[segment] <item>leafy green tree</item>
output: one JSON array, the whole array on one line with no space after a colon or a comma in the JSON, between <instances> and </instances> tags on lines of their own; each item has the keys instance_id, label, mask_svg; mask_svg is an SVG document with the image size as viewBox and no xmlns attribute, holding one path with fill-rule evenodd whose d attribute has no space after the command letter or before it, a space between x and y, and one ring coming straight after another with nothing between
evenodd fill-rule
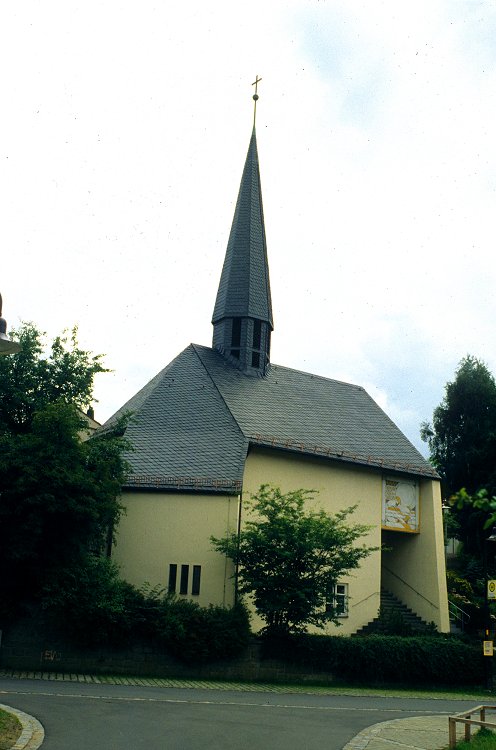
<instances>
[{"instance_id":1,"label":"leafy green tree","mask_svg":"<svg viewBox=\"0 0 496 750\"><path fill-rule=\"evenodd\" d=\"M444 400L434 411L432 424L426 423L422 425L421 436L429 445L431 460L442 478L444 497L448 499L463 488L470 495L484 489L491 495L496 493L496 382L485 364L474 356L467 356L460 363L453 382L446 383ZM466 552L480 555L485 534L483 527L488 515L481 505L462 502L456 502L452 511L458 529L456 535L464 544Z\"/></svg>"},{"instance_id":2,"label":"leafy green tree","mask_svg":"<svg viewBox=\"0 0 496 750\"><path fill-rule=\"evenodd\" d=\"M306 502L316 494L312 491L301 489L283 494L279 488L263 485L251 499L248 518L239 534L232 533L223 538L211 538L214 548L234 561L238 571L238 592L252 595L256 611L266 623L267 634L301 632L310 624L322 627L329 621L339 625L334 598L334 587L341 577L357 567L376 548L355 545L356 541L371 528L363 525L347 525L346 520L353 511L353 506L332 516L321 510L306 509Z\"/></svg>"},{"instance_id":3,"label":"leafy green tree","mask_svg":"<svg viewBox=\"0 0 496 750\"><path fill-rule=\"evenodd\" d=\"M453 382L447 382L444 399L434 412L432 424L426 423L422 424L422 439L428 443L432 462L442 477L447 497L464 487L471 493L482 487L496 490L496 383L493 376L483 362L472 356L467 356L460 363Z\"/></svg>"},{"instance_id":4,"label":"leafy green tree","mask_svg":"<svg viewBox=\"0 0 496 750\"><path fill-rule=\"evenodd\" d=\"M80 570L89 564L90 557L103 551L121 510L117 499L127 470L123 455L125 444L118 431L84 441L81 437L87 424L78 408L91 402L94 373L105 371L99 359L78 348L75 331L70 338L62 337L55 339L48 357L43 357L42 335L30 323L15 334L24 347L21 354L0 358L0 571L0 612L4 617L13 614L21 603L41 599L46 584L63 571Z\"/></svg>"},{"instance_id":5,"label":"leafy green tree","mask_svg":"<svg viewBox=\"0 0 496 750\"><path fill-rule=\"evenodd\" d=\"M84 410L91 405L93 398L93 384L95 374L109 371L102 365L102 355L93 355L79 347L77 339L77 327L56 337L51 345L49 353L45 357L44 335L31 323L26 323L21 329L12 331L12 337L20 342L23 348L18 354L0 357L0 433L15 434L29 431L35 412L52 403L63 401Z\"/></svg>"}]
</instances>

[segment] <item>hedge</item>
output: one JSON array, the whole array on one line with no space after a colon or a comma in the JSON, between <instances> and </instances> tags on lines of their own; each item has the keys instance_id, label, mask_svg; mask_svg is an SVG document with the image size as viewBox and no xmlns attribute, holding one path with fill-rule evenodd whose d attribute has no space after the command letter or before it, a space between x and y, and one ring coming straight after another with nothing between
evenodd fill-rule
<instances>
[{"instance_id":1,"label":"hedge","mask_svg":"<svg viewBox=\"0 0 496 750\"><path fill-rule=\"evenodd\" d=\"M481 645L441 636L422 636L408 637L377 635L358 637L307 635L302 634L276 641L264 640L264 657L281 659L287 662L309 666L314 670L330 673L336 678L358 683L386 683L426 685L465 685L482 684L484 677L484 665Z\"/></svg>"}]
</instances>

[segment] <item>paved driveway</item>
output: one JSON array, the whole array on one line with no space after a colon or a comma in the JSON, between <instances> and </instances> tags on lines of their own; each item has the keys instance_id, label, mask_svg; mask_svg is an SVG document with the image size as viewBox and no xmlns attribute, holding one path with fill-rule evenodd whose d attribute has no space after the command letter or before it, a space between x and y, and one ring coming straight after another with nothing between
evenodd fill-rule
<instances>
[{"instance_id":1,"label":"paved driveway","mask_svg":"<svg viewBox=\"0 0 496 750\"><path fill-rule=\"evenodd\" d=\"M304 694L183 688L166 688L132 685L89 684L0 678L0 701L38 717L45 729L44 750L113 750L146 748L150 750L250 750L257 747L267 750L339 750L362 729L378 722L413 716L458 712L475 705L473 700L456 701Z\"/></svg>"}]
</instances>

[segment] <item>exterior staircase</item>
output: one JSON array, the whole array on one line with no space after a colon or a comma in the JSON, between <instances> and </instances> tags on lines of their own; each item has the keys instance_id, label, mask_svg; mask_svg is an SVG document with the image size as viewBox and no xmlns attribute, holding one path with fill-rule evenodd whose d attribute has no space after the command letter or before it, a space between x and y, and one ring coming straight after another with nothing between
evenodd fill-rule
<instances>
[{"instance_id":1,"label":"exterior staircase","mask_svg":"<svg viewBox=\"0 0 496 750\"><path fill-rule=\"evenodd\" d=\"M373 634L387 633L400 635L419 634L431 632L432 626L428 624L424 621L391 593L381 587L380 604L380 609L376 618L358 630L354 635L359 636Z\"/></svg>"}]
</instances>

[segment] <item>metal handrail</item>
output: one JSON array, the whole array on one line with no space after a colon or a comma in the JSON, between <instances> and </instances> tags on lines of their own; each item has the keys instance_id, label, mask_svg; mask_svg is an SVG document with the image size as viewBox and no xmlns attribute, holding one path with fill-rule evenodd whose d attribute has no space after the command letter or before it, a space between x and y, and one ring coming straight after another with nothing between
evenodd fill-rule
<instances>
[{"instance_id":1,"label":"metal handrail","mask_svg":"<svg viewBox=\"0 0 496 750\"><path fill-rule=\"evenodd\" d=\"M436 610L440 609L438 605L431 601L426 597L418 591L400 576L393 571L385 565L383 565L383 568L388 571L388 572L399 580L406 586L412 590L416 595L423 599L428 603Z\"/></svg>"},{"instance_id":2,"label":"metal handrail","mask_svg":"<svg viewBox=\"0 0 496 750\"><path fill-rule=\"evenodd\" d=\"M457 721L465 725L465 741L469 742L471 738L471 726L477 726L487 728L496 729L496 723L491 723L486 721L486 710L496 710L496 705L481 705L475 707L467 712L463 712L455 715L449 716L449 748L452 750L457 745L456 730ZM472 714L479 712L479 721L471 719Z\"/></svg>"},{"instance_id":3,"label":"metal handrail","mask_svg":"<svg viewBox=\"0 0 496 750\"><path fill-rule=\"evenodd\" d=\"M450 617L455 620L461 622L462 631L465 623L469 622L471 618L470 614L466 612L460 607L452 601L448 600L449 611Z\"/></svg>"},{"instance_id":4,"label":"metal handrail","mask_svg":"<svg viewBox=\"0 0 496 750\"><path fill-rule=\"evenodd\" d=\"M369 599L373 597L379 596L380 598L380 591L375 591L365 597L361 600L351 605L351 609L358 606Z\"/></svg>"}]
</instances>

